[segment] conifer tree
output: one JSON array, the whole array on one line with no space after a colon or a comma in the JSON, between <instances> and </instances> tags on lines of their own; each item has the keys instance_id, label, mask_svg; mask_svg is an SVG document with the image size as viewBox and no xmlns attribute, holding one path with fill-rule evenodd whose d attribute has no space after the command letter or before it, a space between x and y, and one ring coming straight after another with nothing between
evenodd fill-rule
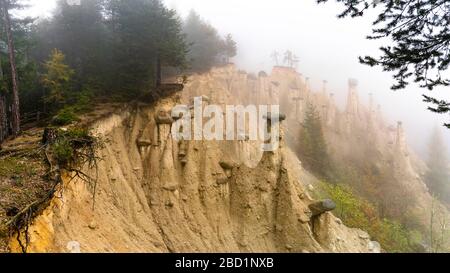
<instances>
[{"instance_id":1,"label":"conifer tree","mask_svg":"<svg viewBox=\"0 0 450 273\"><path fill-rule=\"evenodd\" d=\"M323 132L321 119L319 114L313 105L309 104L307 108L304 122L300 134L300 151L299 149L300 158L307 169L326 179L330 170L330 161L327 149L327 147Z\"/></svg>"},{"instance_id":2,"label":"conifer tree","mask_svg":"<svg viewBox=\"0 0 450 273\"><path fill-rule=\"evenodd\" d=\"M229 34L225 37L224 44L224 52L226 59L226 63L229 63L231 58L235 57L237 54L237 44L233 39L232 35L230 34Z\"/></svg>"},{"instance_id":3,"label":"conifer tree","mask_svg":"<svg viewBox=\"0 0 450 273\"><path fill-rule=\"evenodd\" d=\"M220 58L224 51L224 45L225 43L221 38L215 28L203 20L195 11L191 11L184 23L184 31L186 35L187 41L190 46L188 57L190 61L192 70L198 72L207 71L212 67L220 63Z\"/></svg>"},{"instance_id":4,"label":"conifer tree","mask_svg":"<svg viewBox=\"0 0 450 273\"><path fill-rule=\"evenodd\" d=\"M12 26L12 20L10 12L15 9L21 8L22 5L16 0L0 0L0 7L2 15L4 29L6 33L6 37L8 49L9 60L11 72L12 94L11 118L12 130L12 135L16 136L19 134L21 126L20 125L20 109L19 88L19 84L17 68L16 59L16 53L14 40Z\"/></svg>"},{"instance_id":5,"label":"conifer tree","mask_svg":"<svg viewBox=\"0 0 450 273\"><path fill-rule=\"evenodd\" d=\"M107 23L112 33L113 51L113 56L112 65L115 69L113 75L112 81L115 86L120 86L124 93L131 94L136 94L136 92L149 90L152 86L159 84L161 76L161 66L164 65L180 68L184 68L186 61L187 47L182 30L182 23L175 11L167 9L160 0L132 0L126 1L112 0L108 0L106 6L108 17Z\"/></svg>"}]
</instances>

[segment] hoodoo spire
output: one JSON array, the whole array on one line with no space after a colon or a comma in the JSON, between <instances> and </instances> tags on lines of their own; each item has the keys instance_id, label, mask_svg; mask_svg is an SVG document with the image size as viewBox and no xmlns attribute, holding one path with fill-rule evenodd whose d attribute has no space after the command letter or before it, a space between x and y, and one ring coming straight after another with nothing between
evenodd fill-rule
<instances>
[{"instance_id":1,"label":"hoodoo spire","mask_svg":"<svg viewBox=\"0 0 450 273\"><path fill-rule=\"evenodd\" d=\"M327 80L323 80L322 92L324 97L324 99L327 95L327 88L328 82Z\"/></svg>"},{"instance_id":2,"label":"hoodoo spire","mask_svg":"<svg viewBox=\"0 0 450 273\"><path fill-rule=\"evenodd\" d=\"M330 93L329 98L329 103L327 119L326 124L327 122L327 126L332 126L336 121L336 110L335 99L335 95L334 93Z\"/></svg>"},{"instance_id":3,"label":"hoodoo spire","mask_svg":"<svg viewBox=\"0 0 450 273\"><path fill-rule=\"evenodd\" d=\"M358 83L356 79L349 79L348 83L349 87L347 102L347 107L346 111L349 116L356 117L358 114L358 108L359 102L358 98L357 89Z\"/></svg>"},{"instance_id":4,"label":"hoodoo spire","mask_svg":"<svg viewBox=\"0 0 450 273\"><path fill-rule=\"evenodd\" d=\"M403 123L400 121L398 121L397 126L396 145L396 152L403 153L403 154L406 153L406 139L403 127Z\"/></svg>"},{"instance_id":5,"label":"hoodoo spire","mask_svg":"<svg viewBox=\"0 0 450 273\"><path fill-rule=\"evenodd\" d=\"M369 93L369 110L368 115L367 128L368 126L369 130L373 130L375 128L377 121L377 113L374 104L374 98L372 93Z\"/></svg>"},{"instance_id":6,"label":"hoodoo spire","mask_svg":"<svg viewBox=\"0 0 450 273\"><path fill-rule=\"evenodd\" d=\"M310 96L311 90L310 83L310 79L311 78L307 77L305 79L305 95L304 99L307 100L308 100L308 99Z\"/></svg>"}]
</instances>

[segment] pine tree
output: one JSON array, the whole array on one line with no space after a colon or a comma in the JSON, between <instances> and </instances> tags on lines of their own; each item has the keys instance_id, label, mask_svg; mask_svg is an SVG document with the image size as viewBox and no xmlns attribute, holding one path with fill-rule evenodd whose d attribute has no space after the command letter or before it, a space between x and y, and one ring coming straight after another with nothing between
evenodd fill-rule
<instances>
[{"instance_id":1,"label":"pine tree","mask_svg":"<svg viewBox=\"0 0 450 273\"><path fill-rule=\"evenodd\" d=\"M223 52L224 42L218 34L217 30L212 26L204 21L202 19L195 11L191 11L184 23L184 31L186 34L187 41L190 46L188 57L191 63L191 70L198 72L206 71L218 64L220 60L219 58Z\"/></svg>"},{"instance_id":2,"label":"pine tree","mask_svg":"<svg viewBox=\"0 0 450 273\"><path fill-rule=\"evenodd\" d=\"M287 50L284 55L284 61L288 67L292 67L293 65L294 55L292 51L288 50Z\"/></svg>"},{"instance_id":3,"label":"pine tree","mask_svg":"<svg viewBox=\"0 0 450 273\"><path fill-rule=\"evenodd\" d=\"M278 66L279 64L279 60L280 56L279 52L275 50L275 51L272 52L271 56L270 56L275 65Z\"/></svg>"},{"instance_id":4,"label":"pine tree","mask_svg":"<svg viewBox=\"0 0 450 273\"><path fill-rule=\"evenodd\" d=\"M161 65L184 69L187 67L187 60L188 46L185 40L185 36L182 32L182 22L177 15L175 10L170 10L166 8L160 3L162 12L160 20L160 25L156 29L160 31L159 35L159 40L156 45L157 62L156 66L157 78L156 84L161 85Z\"/></svg>"},{"instance_id":5,"label":"pine tree","mask_svg":"<svg viewBox=\"0 0 450 273\"><path fill-rule=\"evenodd\" d=\"M6 99L7 89L2 66L2 59L0 56L0 145L5 140L8 135L8 128L7 123L8 119L7 114L7 108Z\"/></svg>"},{"instance_id":6,"label":"pine tree","mask_svg":"<svg viewBox=\"0 0 450 273\"><path fill-rule=\"evenodd\" d=\"M225 37L224 46L224 52L226 59L226 63L229 63L231 58L235 57L237 54L237 44L233 39L232 35L230 34L229 34Z\"/></svg>"},{"instance_id":7,"label":"pine tree","mask_svg":"<svg viewBox=\"0 0 450 273\"><path fill-rule=\"evenodd\" d=\"M429 169L426 174L425 179L429 189L433 195L437 197L441 200L446 202L450 204L450 163L446 154L447 148L443 140L441 131L437 128L435 128L431 136L429 146L429 155L427 164Z\"/></svg>"},{"instance_id":8,"label":"pine tree","mask_svg":"<svg viewBox=\"0 0 450 273\"><path fill-rule=\"evenodd\" d=\"M75 89L80 92L92 91L105 96L109 96L113 93L123 97L134 97L143 91L147 91L161 82L161 66L167 66L184 69L186 62L187 47L182 30L182 23L175 11L167 9L160 0L81 0L79 5L70 5L64 0L59 0L54 16L50 19L39 23L37 27L37 34L38 48L33 52L38 60L45 60L53 48L58 48L65 53L67 62L75 71L73 78Z\"/></svg>"},{"instance_id":9,"label":"pine tree","mask_svg":"<svg viewBox=\"0 0 450 273\"><path fill-rule=\"evenodd\" d=\"M330 171L330 161L327 149L327 147L323 132L321 119L319 114L313 105L309 104L306 111L305 121L304 122L300 132L300 151L299 149L300 158L307 169L311 170L314 173L324 178L327 178Z\"/></svg>"},{"instance_id":10,"label":"pine tree","mask_svg":"<svg viewBox=\"0 0 450 273\"><path fill-rule=\"evenodd\" d=\"M12 127L12 133L15 137L19 134L21 126L20 125L20 109L19 88L18 75L17 71L16 58L16 54L13 34L12 31L12 22L11 18L10 11L14 9L20 8L19 3L15 0L0 0L0 8L2 12L2 17L7 40L9 60L11 71L12 93L12 105L11 109L12 115L11 119Z\"/></svg>"},{"instance_id":11,"label":"pine tree","mask_svg":"<svg viewBox=\"0 0 450 273\"><path fill-rule=\"evenodd\" d=\"M8 133L7 126L7 114L6 101L6 97L3 91L1 89L0 92L0 146L6 137Z\"/></svg>"},{"instance_id":12,"label":"pine tree","mask_svg":"<svg viewBox=\"0 0 450 273\"><path fill-rule=\"evenodd\" d=\"M112 33L113 52L113 56L112 64L116 73L113 74L112 82L123 90L124 93L131 95L141 91L145 91L158 84L161 76L161 66L164 65L180 68L185 66L187 50L187 46L182 31L182 24L175 11L167 9L159 0L131 0L127 1L109 0L106 5L108 17L107 23Z\"/></svg>"},{"instance_id":13,"label":"pine tree","mask_svg":"<svg viewBox=\"0 0 450 273\"><path fill-rule=\"evenodd\" d=\"M32 38L33 26L33 18L16 16L16 11L25 8L25 1L14 1L10 0L5 3L9 6L8 17L6 21L3 7L4 3L0 1L1 14L0 25L1 32L0 37L0 86L0 105L0 128L1 140L11 135L17 135L18 130L22 127L21 113L35 112L40 100L39 86L36 82L37 76L37 71L33 71L35 67L35 61L31 58L30 53L34 43ZM7 37L13 38L10 42ZM12 46L8 46L11 41ZM9 20L9 28L7 23ZM15 132L13 127L16 127Z\"/></svg>"}]
</instances>

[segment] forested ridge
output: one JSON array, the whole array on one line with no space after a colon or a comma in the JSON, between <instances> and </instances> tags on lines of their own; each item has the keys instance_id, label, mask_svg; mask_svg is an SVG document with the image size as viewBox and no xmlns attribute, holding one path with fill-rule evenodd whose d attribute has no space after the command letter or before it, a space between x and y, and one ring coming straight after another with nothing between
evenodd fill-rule
<instances>
[{"instance_id":1,"label":"forested ridge","mask_svg":"<svg viewBox=\"0 0 450 273\"><path fill-rule=\"evenodd\" d=\"M26 9L27 1L13 0L0 1L2 10L1 54L0 93L0 141L19 133L24 123L45 120L60 125L73 121L80 112L88 111L95 101L125 101L136 98L155 89L167 77L195 72L202 72L214 66L229 62L231 57L236 55L236 44L230 34L222 37L215 28L205 21L194 11L184 20L175 11L168 8L159 0L81 0L79 5L60 0L51 16L43 19L27 18L18 15L17 10Z\"/></svg>"}]
</instances>

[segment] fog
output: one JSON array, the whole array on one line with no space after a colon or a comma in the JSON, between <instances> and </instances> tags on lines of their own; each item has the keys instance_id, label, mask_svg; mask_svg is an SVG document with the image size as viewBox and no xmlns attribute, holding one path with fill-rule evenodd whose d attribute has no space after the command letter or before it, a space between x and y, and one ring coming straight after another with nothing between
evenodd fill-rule
<instances>
[{"instance_id":1,"label":"fog","mask_svg":"<svg viewBox=\"0 0 450 273\"><path fill-rule=\"evenodd\" d=\"M359 82L360 97L367 102L369 93L373 93L376 101L382 106L384 114L390 122L403 121L407 132L408 141L421 156L426 155L426 145L433 127L450 120L450 115L438 115L427 110L427 104L422 102L422 94L428 91L412 85L401 91L391 91L390 87L393 82L391 75L376 68L371 68L358 63L358 56L369 54L378 55L379 41L367 41L364 37L370 33L373 16L355 19L337 19L336 16L342 8L333 2L318 5L315 0L276 0L164 0L168 7L176 10L184 18L192 8L223 34L231 33L238 44L238 55L234 61L239 68L255 72L262 70L270 71L273 64L270 55L275 49L281 53L288 49L292 50L300 59L297 71L311 78L313 88L321 88L322 80L328 80L330 91L337 94L342 105L346 95L348 78L356 78ZM32 0L33 6L27 13L34 16L46 16L55 5L55 0ZM449 87L433 91L435 97L450 100ZM447 144L450 139L450 130L442 128ZM446 71L449 78L450 71Z\"/></svg>"}]
</instances>

